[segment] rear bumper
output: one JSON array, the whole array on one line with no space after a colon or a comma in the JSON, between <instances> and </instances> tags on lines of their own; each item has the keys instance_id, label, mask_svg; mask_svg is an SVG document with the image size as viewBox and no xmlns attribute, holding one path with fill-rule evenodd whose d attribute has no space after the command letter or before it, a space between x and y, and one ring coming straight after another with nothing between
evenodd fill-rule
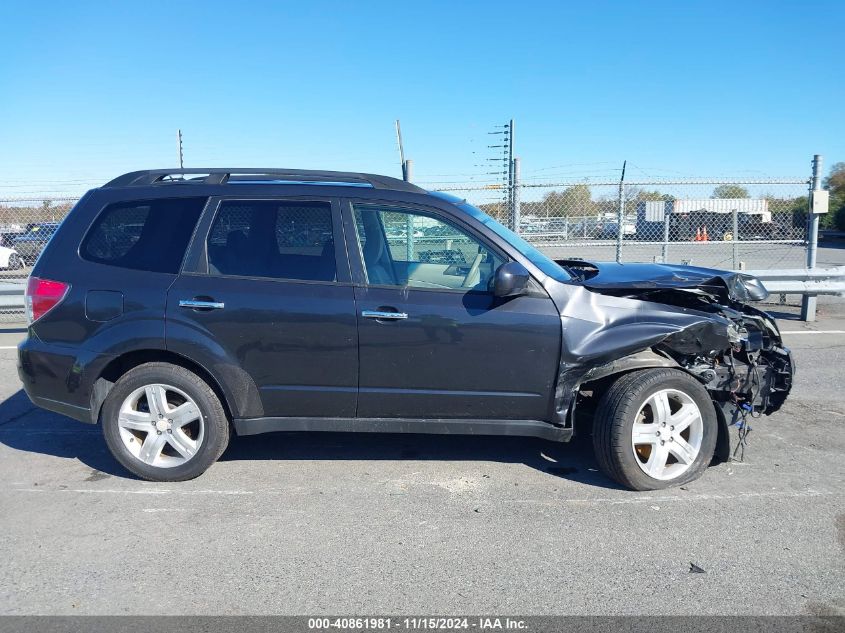
<instances>
[{"instance_id":1,"label":"rear bumper","mask_svg":"<svg viewBox=\"0 0 845 633\"><path fill-rule=\"evenodd\" d=\"M32 395L30 392L25 390L31 401L37 406L43 409L58 413L82 422L90 424L96 424L96 420L93 420L90 408L79 407L68 403L49 399Z\"/></svg>"},{"instance_id":2,"label":"rear bumper","mask_svg":"<svg viewBox=\"0 0 845 633\"><path fill-rule=\"evenodd\" d=\"M95 354L76 348L45 344L34 336L30 336L18 345L18 374L27 395L36 406L88 423L97 423L96 416L91 409L91 394L92 384L102 369L112 357Z\"/></svg>"}]
</instances>

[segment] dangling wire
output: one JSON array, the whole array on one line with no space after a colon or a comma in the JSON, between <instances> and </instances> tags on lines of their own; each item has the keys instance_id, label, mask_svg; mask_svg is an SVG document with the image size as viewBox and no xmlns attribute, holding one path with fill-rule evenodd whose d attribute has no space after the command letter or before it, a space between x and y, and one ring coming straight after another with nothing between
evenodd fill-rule
<instances>
[{"instance_id":1,"label":"dangling wire","mask_svg":"<svg viewBox=\"0 0 845 633\"><path fill-rule=\"evenodd\" d=\"M747 438L752 429L747 420L747 416L749 412L753 411L752 405L748 403L743 403L736 408L740 415L740 420L735 423L738 428L738 442L733 453L733 458L736 459L738 450L740 454L739 462L743 462L745 449L748 443Z\"/></svg>"},{"instance_id":2,"label":"dangling wire","mask_svg":"<svg viewBox=\"0 0 845 633\"><path fill-rule=\"evenodd\" d=\"M729 356L732 372L737 382L732 381L730 397L740 417L738 421L734 422L738 430L738 442L733 452L733 456L735 460L739 451L739 461L743 462L745 449L748 444L748 435L752 429L748 422L748 415L754 416L754 409L753 404L761 388L756 359L746 375L745 387L750 387L750 398L742 403L736 393L739 388L740 378L736 376L733 353L733 348L731 348ZM754 382L749 385L753 371ZM756 394L754 389L755 383L757 388Z\"/></svg>"}]
</instances>

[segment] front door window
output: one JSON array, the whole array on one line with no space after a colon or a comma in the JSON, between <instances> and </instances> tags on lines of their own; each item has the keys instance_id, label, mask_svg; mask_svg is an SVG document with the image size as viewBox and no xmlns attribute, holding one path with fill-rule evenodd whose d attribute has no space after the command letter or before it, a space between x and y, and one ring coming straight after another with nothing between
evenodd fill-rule
<instances>
[{"instance_id":1,"label":"front door window","mask_svg":"<svg viewBox=\"0 0 845 633\"><path fill-rule=\"evenodd\" d=\"M422 212L401 210L374 205L355 205L355 223L368 284L418 288L487 292L496 268L504 262L503 258L458 227Z\"/></svg>"}]
</instances>

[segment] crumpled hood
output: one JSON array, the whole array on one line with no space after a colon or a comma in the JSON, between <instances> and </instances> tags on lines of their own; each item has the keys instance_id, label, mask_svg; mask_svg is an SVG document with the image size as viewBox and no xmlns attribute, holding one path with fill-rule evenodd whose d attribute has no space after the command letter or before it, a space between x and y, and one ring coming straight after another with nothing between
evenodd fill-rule
<instances>
[{"instance_id":1,"label":"crumpled hood","mask_svg":"<svg viewBox=\"0 0 845 633\"><path fill-rule=\"evenodd\" d=\"M667 289L687 289L698 290L718 296L722 299L742 302L763 300L768 297L768 292L759 280L750 275L728 271L690 266L662 264L601 262L578 260L554 260L574 276L576 282L591 290L599 292L612 290L614 294L626 294L626 290L631 292Z\"/></svg>"}]
</instances>

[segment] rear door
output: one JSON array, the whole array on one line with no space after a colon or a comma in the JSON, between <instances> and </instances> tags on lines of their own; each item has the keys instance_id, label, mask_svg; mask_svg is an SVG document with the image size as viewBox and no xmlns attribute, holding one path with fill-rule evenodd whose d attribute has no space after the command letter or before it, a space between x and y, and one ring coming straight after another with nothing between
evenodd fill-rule
<instances>
[{"instance_id":1,"label":"rear door","mask_svg":"<svg viewBox=\"0 0 845 633\"><path fill-rule=\"evenodd\" d=\"M30 351L46 344L50 348L45 355L25 353L21 361L31 375L38 375L37 391L46 398L61 394L64 403L76 409L75 416L87 419L91 401L90 385L110 361L120 355L138 350L165 349L165 299L168 288L176 278L207 197L164 197L160 191L139 199L126 199L137 193L129 188L113 190L100 189L86 195L58 229L32 271L32 276L68 284L69 288L64 300L31 326Z\"/></svg>"},{"instance_id":2,"label":"rear door","mask_svg":"<svg viewBox=\"0 0 845 633\"><path fill-rule=\"evenodd\" d=\"M436 209L364 201L344 203L349 248L357 281L360 364L358 417L550 420L554 386L558 370L561 329L559 313L539 283L529 295L503 300L495 298L488 287L496 269L509 258L479 235Z\"/></svg>"},{"instance_id":3,"label":"rear door","mask_svg":"<svg viewBox=\"0 0 845 633\"><path fill-rule=\"evenodd\" d=\"M164 318L166 291L176 278L195 228L208 197L153 197L138 199L121 199L135 192L99 190L86 196L71 213L51 241L33 270L34 276L70 283L69 295L59 306L36 324L38 336L44 341L68 344L83 344L91 351L114 354L141 348L164 348Z\"/></svg>"},{"instance_id":4,"label":"rear door","mask_svg":"<svg viewBox=\"0 0 845 633\"><path fill-rule=\"evenodd\" d=\"M256 386L258 402L246 402L244 417L354 417L357 393L357 336L354 300L337 201L327 198L272 198L252 199L222 198L211 201L212 213L202 219L187 265L167 295L167 348L194 357L204 355L207 364L245 375L244 390L250 382Z\"/></svg>"}]
</instances>

